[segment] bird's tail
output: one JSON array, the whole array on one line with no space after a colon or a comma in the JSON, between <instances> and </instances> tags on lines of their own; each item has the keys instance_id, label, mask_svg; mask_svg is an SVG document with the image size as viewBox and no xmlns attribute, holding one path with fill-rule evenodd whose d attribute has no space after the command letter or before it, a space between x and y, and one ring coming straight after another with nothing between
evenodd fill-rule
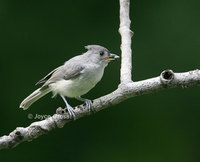
<instances>
[{"instance_id":1,"label":"bird's tail","mask_svg":"<svg viewBox=\"0 0 200 162\"><path fill-rule=\"evenodd\" d=\"M40 88L36 90L23 100L21 104L20 103L20 108L24 108L22 109L25 110L29 108L32 104L45 95L51 91L52 90L48 87L44 87Z\"/></svg>"}]
</instances>

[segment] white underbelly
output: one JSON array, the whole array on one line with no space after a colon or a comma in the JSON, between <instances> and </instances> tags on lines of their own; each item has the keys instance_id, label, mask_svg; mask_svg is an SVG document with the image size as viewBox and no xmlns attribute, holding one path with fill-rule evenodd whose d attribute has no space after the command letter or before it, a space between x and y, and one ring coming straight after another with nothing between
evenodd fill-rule
<instances>
[{"instance_id":1,"label":"white underbelly","mask_svg":"<svg viewBox=\"0 0 200 162\"><path fill-rule=\"evenodd\" d=\"M99 73L92 73L85 75L86 74L81 74L80 76L75 79L65 80L64 79L56 82L57 83L53 83L49 86L52 88L53 93L58 94L69 97L77 97L85 94L89 91L101 80L103 73L103 71Z\"/></svg>"}]
</instances>

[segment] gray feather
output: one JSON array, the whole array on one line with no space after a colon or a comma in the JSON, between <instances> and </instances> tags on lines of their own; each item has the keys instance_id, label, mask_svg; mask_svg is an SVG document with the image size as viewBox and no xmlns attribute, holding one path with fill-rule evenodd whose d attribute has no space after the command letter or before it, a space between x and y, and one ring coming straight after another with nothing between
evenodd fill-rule
<instances>
[{"instance_id":1,"label":"gray feather","mask_svg":"<svg viewBox=\"0 0 200 162\"><path fill-rule=\"evenodd\" d=\"M53 74L54 73L59 69L63 66L61 66L57 68L52 71L40 80L34 85L38 85L38 84L46 82L49 78L50 79Z\"/></svg>"},{"instance_id":2,"label":"gray feather","mask_svg":"<svg viewBox=\"0 0 200 162\"><path fill-rule=\"evenodd\" d=\"M58 68L54 71L53 72L51 75L51 77L47 80L43 86L46 86L52 83L54 83L58 81L63 79L67 80L74 79L80 75L82 70L84 69L83 64L79 61L83 60L79 58L81 57L85 57L82 55L78 55L80 56L77 56L71 59L66 62L65 63L64 65Z\"/></svg>"},{"instance_id":3,"label":"gray feather","mask_svg":"<svg viewBox=\"0 0 200 162\"><path fill-rule=\"evenodd\" d=\"M40 88L36 90L32 93L26 98L24 99L20 105L20 108L23 108L25 110L29 108L32 104L45 95L51 91L49 87L45 87L47 88Z\"/></svg>"},{"instance_id":4,"label":"gray feather","mask_svg":"<svg viewBox=\"0 0 200 162\"><path fill-rule=\"evenodd\" d=\"M74 79L80 75L82 70L85 69L79 65L80 66L73 67L75 66L72 66L69 68L65 70L64 74L64 78L65 80Z\"/></svg>"}]
</instances>

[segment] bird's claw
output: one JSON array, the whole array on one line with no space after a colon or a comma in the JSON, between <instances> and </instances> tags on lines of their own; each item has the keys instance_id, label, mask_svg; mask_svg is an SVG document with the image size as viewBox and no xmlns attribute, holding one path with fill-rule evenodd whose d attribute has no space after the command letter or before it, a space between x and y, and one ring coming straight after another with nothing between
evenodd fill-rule
<instances>
[{"instance_id":1,"label":"bird's claw","mask_svg":"<svg viewBox=\"0 0 200 162\"><path fill-rule=\"evenodd\" d=\"M74 109L70 106L68 105L66 108L66 109L69 113L70 118L74 118L72 119L76 120L76 117Z\"/></svg>"},{"instance_id":2,"label":"bird's claw","mask_svg":"<svg viewBox=\"0 0 200 162\"><path fill-rule=\"evenodd\" d=\"M88 99L85 99L85 103L87 107L89 110L89 111L93 112L92 105L92 101Z\"/></svg>"}]
</instances>

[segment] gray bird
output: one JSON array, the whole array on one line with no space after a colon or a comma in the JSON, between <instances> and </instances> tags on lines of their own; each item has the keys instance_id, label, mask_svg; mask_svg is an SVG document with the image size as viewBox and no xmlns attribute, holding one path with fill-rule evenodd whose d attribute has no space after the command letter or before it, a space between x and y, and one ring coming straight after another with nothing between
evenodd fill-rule
<instances>
[{"instance_id":1,"label":"gray bird","mask_svg":"<svg viewBox=\"0 0 200 162\"><path fill-rule=\"evenodd\" d=\"M22 102L19 107L25 110L29 108L32 104L45 95L50 92L53 92L53 96L59 94L65 102L67 111L69 112L70 116L75 119L75 113L72 107L70 106L64 96L71 98L75 98L81 101L84 101L87 107L91 110L92 103L91 100L80 97L85 94L93 88L101 79L103 75L105 67L107 66L109 62L119 59L119 56L112 54L105 48L101 46L97 45L89 45L84 47L89 51L80 55L74 57L67 61L61 66L52 71L38 82L36 84L44 83L42 87L36 90L26 98Z\"/></svg>"}]
</instances>

